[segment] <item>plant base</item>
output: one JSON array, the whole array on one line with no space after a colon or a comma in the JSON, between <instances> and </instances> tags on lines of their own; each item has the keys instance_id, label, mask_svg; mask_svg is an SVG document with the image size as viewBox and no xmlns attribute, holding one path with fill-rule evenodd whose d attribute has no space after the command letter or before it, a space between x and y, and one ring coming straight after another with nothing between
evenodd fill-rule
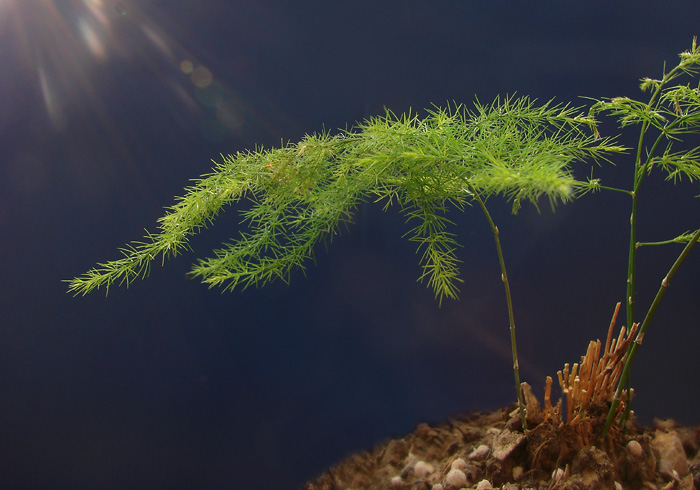
<instances>
[{"instance_id":1,"label":"plant base","mask_svg":"<svg viewBox=\"0 0 700 490\"><path fill-rule=\"evenodd\" d=\"M620 430L611 430L603 442L596 439L605 421L605 410L574 423L554 425L546 421L523 434L517 410L511 407L496 412L467 414L438 426L421 424L409 435L382 443L373 449L352 455L303 487L303 490L376 490L399 489L422 490L490 489L519 490L531 489L588 490L600 489L649 490L676 489L689 490L700 487L700 428L682 428L671 422L657 422L654 427L644 428L631 423L625 435Z\"/></svg>"}]
</instances>

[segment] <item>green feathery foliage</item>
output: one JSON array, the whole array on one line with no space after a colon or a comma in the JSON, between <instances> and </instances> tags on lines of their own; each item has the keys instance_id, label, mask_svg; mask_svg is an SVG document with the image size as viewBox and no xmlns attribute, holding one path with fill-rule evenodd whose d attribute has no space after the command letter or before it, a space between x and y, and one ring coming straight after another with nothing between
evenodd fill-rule
<instances>
[{"instance_id":1,"label":"green feathery foliage","mask_svg":"<svg viewBox=\"0 0 700 490\"><path fill-rule=\"evenodd\" d=\"M539 105L525 97L505 97L485 106L477 102L471 112L463 107L430 110L424 119L412 114L397 116L391 113L366 120L351 131L307 135L300 142L269 150L259 149L227 157L209 174L195 181L159 221L159 231L122 249L123 258L103 263L70 281L69 290L81 294L116 283L128 285L133 279L147 275L152 261L174 256L189 248L187 239L213 221L222 207L247 198L253 205L241 214L247 230L215 252L213 257L197 261L191 273L210 286L222 286L225 290L263 284L274 279L287 281L293 269L303 269L318 243L328 241L351 216L359 203L370 200L398 205L408 221L416 225L407 235L419 247L423 278L439 297L457 298L459 278L457 244L445 211L454 206L462 210L477 194L484 200L495 194L507 197L516 212L524 200L536 204L545 196L553 206L597 187L597 181L576 181L571 170L572 162L605 159L608 154L623 151L608 139L594 136L594 118L581 113L579 109L550 102Z\"/></svg>"}]
</instances>

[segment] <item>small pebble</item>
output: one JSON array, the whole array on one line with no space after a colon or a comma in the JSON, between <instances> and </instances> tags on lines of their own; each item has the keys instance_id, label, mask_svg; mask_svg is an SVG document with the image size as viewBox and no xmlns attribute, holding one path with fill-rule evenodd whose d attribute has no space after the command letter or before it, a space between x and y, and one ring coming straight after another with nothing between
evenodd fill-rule
<instances>
[{"instance_id":1,"label":"small pebble","mask_svg":"<svg viewBox=\"0 0 700 490\"><path fill-rule=\"evenodd\" d=\"M518 480L522 478L524 474L524 470L522 466L515 466L512 471L513 475L513 479L517 481Z\"/></svg>"},{"instance_id":2,"label":"small pebble","mask_svg":"<svg viewBox=\"0 0 700 490\"><path fill-rule=\"evenodd\" d=\"M449 488L461 488L467 486L467 480L466 476L464 472L458 469L452 468L447 474L445 478L445 482Z\"/></svg>"},{"instance_id":3,"label":"small pebble","mask_svg":"<svg viewBox=\"0 0 700 490\"><path fill-rule=\"evenodd\" d=\"M466 468L467 464L463 458L456 458L451 464L451 468L453 469L457 469L461 470L465 468Z\"/></svg>"},{"instance_id":4,"label":"small pebble","mask_svg":"<svg viewBox=\"0 0 700 490\"><path fill-rule=\"evenodd\" d=\"M395 488L399 488L400 487L403 485L403 479L399 476L393 476L390 481L391 487Z\"/></svg>"},{"instance_id":5,"label":"small pebble","mask_svg":"<svg viewBox=\"0 0 700 490\"><path fill-rule=\"evenodd\" d=\"M431 487L431 490L444 490L443 484L437 483Z\"/></svg>"},{"instance_id":6,"label":"small pebble","mask_svg":"<svg viewBox=\"0 0 700 490\"><path fill-rule=\"evenodd\" d=\"M493 490L492 484L489 481L485 479L480 481L477 485L476 490Z\"/></svg>"},{"instance_id":7,"label":"small pebble","mask_svg":"<svg viewBox=\"0 0 700 490\"><path fill-rule=\"evenodd\" d=\"M635 440L628 441L627 448L629 451L634 457L638 457L642 456L643 452L642 448L639 442Z\"/></svg>"},{"instance_id":8,"label":"small pebble","mask_svg":"<svg viewBox=\"0 0 700 490\"><path fill-rule=\"evenodd\" d=\"M418 461L414 467L414 473L416 477L421 479L430 474L435 470L432 465L423 461Z\"/></svg>"},{"instance_id":9,"label":"small pebble","mask_svg":"<svg viewBox=\"0 0 700 490\"><path fill-rule=\"evenodd\" d=\"M689 472L689 465L686 454L681 441L678 435L675 431L664 433L657 431L651 444L654 450L658 455L657 459L658 463L657 470L663 475L673 475L674 469L681 476L686 476Z\"/></svg>"},{"instance_id":10,"label":"small pebble","mask_svg":"<svg viewBox=\"0 0 700 490\"><path fill-rule=\"evenodd\" d=\"M468 458L472 460L481 459L485 458L489 454L490 450L489 446L485 445L481 445L476 448L469 454Z\"/></svg>"}]
</instances>

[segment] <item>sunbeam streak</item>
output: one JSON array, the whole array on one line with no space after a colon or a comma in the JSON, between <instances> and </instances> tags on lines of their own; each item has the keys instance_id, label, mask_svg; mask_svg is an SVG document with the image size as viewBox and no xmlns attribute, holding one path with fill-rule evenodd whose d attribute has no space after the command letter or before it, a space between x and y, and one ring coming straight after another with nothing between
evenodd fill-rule
<instances>
[{"instance_id":1,"label":"sunbeam streak","mask_svg":"<svg viewBox=\"0 0 700 490\"><path fill-rule=\"evenodd\" d=\"M254 128L268 129L269 125L258 116L259 96L247 71L237 69L227 58L218 59L199 47L198 36L207 31L193 19L185 24L175 22L171 15L179 6L165 2L135 0L0 0L0 61L7 73L0 82L0 129L6 131L31 118L32 130L59 135L61 144L73 157L64 163L64 172L73 176L86 195L98 200L116 174L128 180L145 195L154 184L145 174L143 157L134 157L134 145L146 146L154 139L163 140L169 136L182 141L183 135L196 144L226 144L227 150ZM221 14L231 19L232 28L241 18L230 5L217 5ZM231 59L245 61L245 52L233 46ZM47 161L37 153L37 160Z\"/></svg>"},{"instance_id":2,"label":"sunbeam streak","mask_svg":"<svg viewBox=\"0 0 700 490\"><path fill-rule=\"evenodd\" d=\"M132 87L141 92L149 88L160 98L167 99L168 110L175 112L175 119L189 121L201 119L199 128L206 140L216 140L205 128L216 126L216 132L229 135L241 129L243 121L254 112L225 74L218 73L214 66L207 66L186 42L186 36L172 31L178 28L168 24L166 13L155 15L138 2L93 0L0 0L0 36L17 54L20 63L16 70L26 82L36 84L40 91L46 113L54 129L63 130L74 113L101 113L101 99L115 96L115 80L107 77L117 71L122 94ZM190 113L196 105L198 113Z\"/></svg>"}]
</instances>

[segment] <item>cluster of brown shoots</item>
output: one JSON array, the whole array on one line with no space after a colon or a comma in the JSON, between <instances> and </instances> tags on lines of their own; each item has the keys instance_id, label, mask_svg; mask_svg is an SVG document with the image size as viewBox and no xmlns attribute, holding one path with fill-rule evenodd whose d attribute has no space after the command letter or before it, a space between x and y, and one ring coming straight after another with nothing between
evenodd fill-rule
<instances>
[{"instance_id":1,"label":"cluster of brown shoots","mask_svg":"<svg viewBox=\"0 0 700 490\"><path fill-rule=\"evenodd\" d=\"M628 333L623 325L617 338L613 340L613 331L620 306L618 302L611 320L604 349L601 357L601 344L600 340L590 342L585 356L581 357L581 363L574 363L572 367L567 363L562 371L557 372L562 395L556 405L552 405L551 397L552 377L547 375L544 398L544 408L542 408L526 382L521 384L525 401L527 420L534 423L540 423L548 420L558 425L563 422L570 424L582 419L594 404L606 404L612 401L619 380L621 376L630 343L634 341L637 332L638 324L634 324ZM615 418L624 408L629 394L625 391L616 413ZM562 413L562 399L566 402L565 418Z\"/></svg>"}]
</instances>

